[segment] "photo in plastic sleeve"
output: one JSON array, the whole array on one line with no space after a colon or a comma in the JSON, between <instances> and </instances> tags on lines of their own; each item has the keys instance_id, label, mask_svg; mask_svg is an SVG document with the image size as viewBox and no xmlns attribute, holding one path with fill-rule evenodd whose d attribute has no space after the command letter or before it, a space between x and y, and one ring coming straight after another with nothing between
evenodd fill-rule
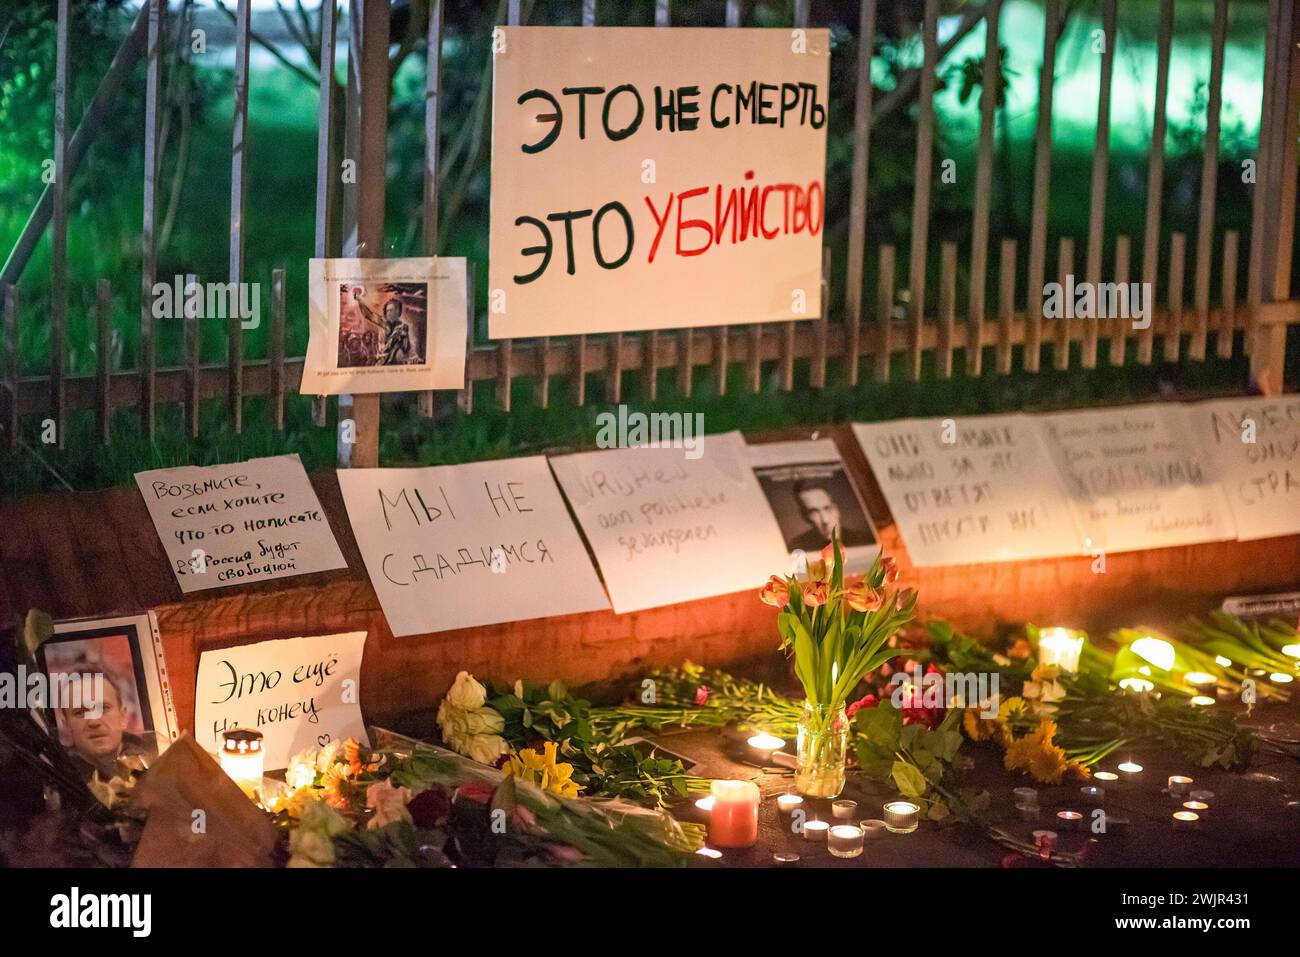
<instances>
[{"instance_id":1,"label":"photo in plastic sleeve","mask_svg":"<svg viewBox=\"0 0 1300 957\"><path fill-rule=\"evenodd\" d=\"M423 364L427 342L428 284L423 282L383 282L369 283L343 281L338 283L339 319L338 367L348 368Z\"/></svg>"}]
</instances>

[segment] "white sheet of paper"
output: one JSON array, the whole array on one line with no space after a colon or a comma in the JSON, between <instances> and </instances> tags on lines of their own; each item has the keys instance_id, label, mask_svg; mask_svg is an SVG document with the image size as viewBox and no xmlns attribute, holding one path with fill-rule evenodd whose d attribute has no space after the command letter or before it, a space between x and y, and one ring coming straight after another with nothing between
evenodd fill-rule
<instances>
[{"instance_id":1,"label":"white sheet of paper","mask_svg":"<svg viewBox=\"0 0 1300 957\"><path fill-rule=\"evenodd\" d=\"M1252 540L1300 533L1300 396L1292 394L1273 397L1243 397L1193 403L1183 407L1185 416L1204 453L1211 475L1219 482L1232 510L1239 540Z\"/></svg>"},{"instance_id":2,"label":"white sheet of paper","mask_svg":"<svg viewBox=\"0 0 1300 957\"><path fill-rule=\"evenodd\" d=\"M169 468L136 473L135 478L183 593L284 578L347 566L326 517L297 454L290 454L225 465Z\"/></svg>"},{"instance_id":3,"label":"white sheet of paper","mask_svg":"<svg viewBox=\"0 0 1300 957\"><path fill-rule=\"evenodd\" d=\"M309 262L309 341L299 393L312 395L355 394L462 388L464 384L468 316L466 259L462 258L311 259Z\"/></svg>"},{"instance_id":4,"label":"white sheet of paper","mask_svg":"<svg viewBox=\"0 0 1300 957\"><path fill-rule=\"evenodd\" d=\"M699 458L688 458L686 449L641 447L595 451L551 458L551 466L595 554L616 613L621 613L757 588L771 575L786 572L790 561L780 531L748 463L746 448L738 432L704 436Z\"/></svg>"},{"instance_id":5,"label":"white sheet of paper","mask_svg":"<svg viewBox=\"0 0 1300 957\"><path fill-rule=\"evenodd\" d=\"M1218 483L1206 468L1205 458L1179 406L1158 403L1039 415L1044 439L1057 464L1087 550L1119 552L1233 539L1236 535L1231 511Z\"/></svg>"},{"instance_id":6,"label":"white sheet of paper","mask_svg":"<svg viewBox=\"0 0 1300 957\"><path fill-rule=\"evenodd\" d=\"M494 338L705 326L813 318L821 315L820 295L830 44L827 29L595 28L499 26L494 55L489 268L489 287L498 306L490 311L489 334Z\"/></svg>"},{"instance_id":7,"label":"white sheet of paper","mask_svg":"<svg viewBox=\"0 0 1300 957\"><path fill-rule=\"evenodd\" d=\"M339 470L338 477L354 534L393 635L401 636L605 609L610 607L589 556L542 455L440 467Z\"/></svg>"},{"instance_id":8,"label":"white sheet of paper","mask_svg":"<svg viewBox=\"0 0 1300 957\"><path fill-rule=\"evenodd\" d=\"M920 567L998 562L1079 554L1082 542L1055 468L1032 417L1017 414L853 424L854 431L888 503L913 563Z\"/></svg>"},{"instance_id":9,"label":"white sheet of paper","mask_svg":"<svg viewBox=\"0 0 1300 957\"><path fill-rule=\"evenodd\" d=\"M798 557L813 558L830 542L830 530L837 530L844 546L846 570L853 575L868 570L880 550L867 511L832 438L761 443L747 445L750 464L781 531L792 560L791 571L805 566Z\"/></svg>"},{"instance_id":10,"label":"white sheet of paper","mask_svg":"<svg viewBox=\"0 0 1300 957\"><path fill-rule=\"evenodd\" d=\"M293 755L303 749L353 737L363 744L368 743L360 707L360 670L366 635L365 631L329 635L270 640L200 654L195 691L195 731L198 742L210 752L219 751L222 731L236 727L254 729L263 732L266 771L285 769Z\"/></svg>"}]
</instances>

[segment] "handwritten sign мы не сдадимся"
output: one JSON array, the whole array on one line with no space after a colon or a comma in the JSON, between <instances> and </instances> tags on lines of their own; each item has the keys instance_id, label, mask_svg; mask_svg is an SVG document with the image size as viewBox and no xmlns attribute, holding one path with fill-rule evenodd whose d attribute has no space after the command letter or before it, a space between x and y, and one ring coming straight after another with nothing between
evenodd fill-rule
<instances>
[{"instance_id":1,"label":"handwritten sign \u043c\u044b \u043d\u0435 \u0441\u0434\u0430\u0434\u0438\u043c\u0441\u044f","mask_svg":"<svg viewBox=\"0 0 1300 957\"><path fill-rule=\"evenodd\" d=\"M282 455L226 465L169 468L137 473L135 478L183 593L230 586L341 568L346 565L323 510L297 455Z\"/></svg>"},{"instance_id":2,"label":"handwritten sign \u043c\u044b \u043d\u0435 \u0441\u0434\u0430\u0434\u0438\u043c\u0441\u044f","mask_svg":"<svg viewBox=\"0 0 1300 957\"><path fill-rule=\"evenodd\" d=\"M247 645L202 652L198 663L195 693L195 735L200 744L211 753L220 749L222 731L237 727L262 731L266 771L284 769L295 753L309 747L319 747L351 737L367 743L360 705L360 670L366 635L363 631L329 635L269 640Z\"/></svg>"},{"instance_id":3,"label":"handwritten sign \u043c\u044b \u043d\u0435 \u0441\u0434\u0430\u0434\u0438\u043c\u0441\u044f","mask_svg":"<svg viewBox=\"0 0 1300 957\"><path fill-rule=\"evenodd\" d=\"M854 425L854 431L891 510L913 564L923 566L984 563L1080 554L1081 540L1054 465L1041 440L1038 424L1030 416L1008 415L905 420Z\"/></svg>"},{"instance_id":4,"label":"handwritten sign \u043c\u044b \u043d\u0435 \u0441\u0434\u0430\u0434\u0438\u043c\u0441\u044f","mask_svg":"<svg viewBox=\"0 0 1300 957\"><path fill-rule=\"evenodd\" d=\"M1194 403L1183 407L1184 414L1205 455L1207 466L1222 488L1233 513L1239 540L1252 540L1300 533L1300 395L1231 398Z\"/></svg>"},{"instance_id":5,"label":"handwritten sign \u043c\u044b \u043d\u0435 \u0441\u0434\u0430\u0434\u0438\u043c\u0441\u044f","mask_svg":"<svg viewBox=\"0 0 1300 957\"><path fill-rule=\"evenodd\" d=\"M823 311L820 295L830 37L826 29L773 29L501 27L494 35L493 121L489 269L489 333L491 338L670 328L815 318Z\"/></svg>"},{"instance_id":6,"label":"handwritten sign \u043c\u044b \u043d\u0435 \u0441\u0434\u0430\u0434\u0438\u043c\u0441\u044f","mask_svg":"<svg viewBox=\"0 0 1300 957\"><path fill-rule=\"evenodd\" d=\"M391 630L401 636L603 609L609 605L587 552L542 456L437 467L339 470L338 478L356 540Z\"/></svg>"},{"instance_id":7,"label":"handwritten sign \u043c\u044b \u043d\u0435 \u0441\u0434\u0430\u0434\u0438\u043c\u0441\u044f","mask_svg":"<svg viewBox=\"0 0 1300 957\"><path fill-rule=\"evenodd\" d=\"M781 532L749 464L745 445L738 432L707 436L695 453L670 446L617 448L551 458L552 467L595 554L615 611L621 613L760 587L769 575L786 573L790 565Z\"/></svg>"}]
</instances>

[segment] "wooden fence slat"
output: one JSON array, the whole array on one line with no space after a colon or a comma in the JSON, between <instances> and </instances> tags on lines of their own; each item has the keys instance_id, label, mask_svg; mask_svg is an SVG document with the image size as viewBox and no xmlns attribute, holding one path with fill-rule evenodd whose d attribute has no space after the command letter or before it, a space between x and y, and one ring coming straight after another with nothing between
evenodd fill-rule
<instances>
[{"instance_id":1,"label":"wooden fence slat","mask_svg":"<svg viewBox=\"0 0 1300 957\"><path fill-rule=\"evenodd\" d=\"M19 402L20 363L18 325L20 298L19 290L15 284L5 284L0 290L3 294L3 343L4 347L3 388L6 398L3 421L7 448L12 453L17 452L19 444L20 407Z\"/></svg>"},{"instance_id":2,"label":"wooden fence slat","mask_svg":"<svg viewBox=\"0 0 1300 957\"><path fill-rule=\"evenodd\" d=\"M1129 320L1118 317L1113 320L1109 346L1109 361L1112 366L1121 367L1125 364L1127 347L1127 333L1131 326ZM1127 284L1130 278L1131 262L1131 238L1127 235L1118 235L1116 239L1114 281L1118 284ZM1154 292L1147 307L1154 313Z\"/></svg>"},{"instance_id":3,"label":"wooden fence slat","mask_svg":"<svg viewBox=\"0 0 1300 957\"><path fill-rule=\"evenodd\" d=\"M965 360L967 373L976 377L981 374L987 282L990 214L992 187L992 167L994 155L994 129L997 94L1001 76L1000 65L999 25L1002 0L990 0L985 11L985 50L981 81L980 108L981 118L977 157L970 266L970 287L966 320L968 324Z\"/></svg>"},{"instance_id":4,"label":"wooden fence slat","mask_svg":"<svg viewBox=\"0 0 1300 957\"><path fill-rule=\"evenodd\" d=\"M691 398L693 385L694 349L694 329L682 329L677 332L678 363L677 376L679 389L684 397Z\"/></svg>"},{"instance_id":5,"label":"wooden fence slat","mask_svg":"<svg viewBox=\"0 0 1300 957\"><path fill-rule=\"evenodd\" d=\"M1256 153L1256 183L1252 190L1252 209L1247 270L1244 351L1249 357L1254 351L1257 328L1258 308L1263 299L1265 246L1268 214L1267 205L1275 199L1269 196L1267 188L1270 178L1268 166L1272 152L1273 98L1271 94L1275 82L1276 66L1276 39L1270 28L1265 35L1265 54L1260 123ZM1280 0L1269 0L1268 23L1270 27L1276 22Z\"/></svg>"},{"instance_id":6,"label":"wooden fence slat","mask_svg":"<svg viewBox=\"0 0 1300 957\"><path fill-rule=\"evenodd\" d=\"M951 379L954 366L953 352L954 348L957 248L956 242L942 242L941 247L941 261L939 303L939 340L937 362L940 378Z\"/></svg>"},{"instance_id":7,"label":"wooden fence slat","mask_svg":"<svg viewBox=\"0 0 1300 957\"><path fill-rule=\"evenodd\" d=\"M584 407L586 399L587 351L587 335L579 334L572 339L573 353L576 359L574 375L573 374L576 406ZM595 27L597 22L597 0L583 0L582 9L582 27ZM689 396L689 384L685 393Z\"/></svg>"},{"instance_id":8,"label":"wooden fence slat","mask_svg":"<svg viewBox=\"0 0 1300 957\"><path fill-rule=\"evenodd\" d=\"M96 436L101 446L107 446L111 438L111 419L110 378L112 370L111 355L111 283L106 279L100 278L96 284L95 324L96 328Z\"/></svg>"},{"instance_id":9,"label":"wooden fence slat","mask_svg":"<svg viewBox=\"0 0 1300 957\"><path fill-rule=\"evenodd\" d=\"M1104 47L1101 55L1098 105L1091 179L1089 221L1085 266L1085 279L1096 289L1101 277L1104 248L1104 232L1108 178L1111 94L1116 37L1117 0L1103 0L1103 19ZM1086 369L1095 368L1100 322L1095 318L1085 321L1080 365Z\"/></svg>"},{"instance_id":10,"label":"wooden fence slat","mask_svg":"<svg viewBox=\"0 0 1300 957\"><path fill-rule=\"evenodd\" d=\"M320 76L318 110L318 131L314 254L316 258L328 258L332 249L329 226L329 216L334 189L335 172L333 155L336 21L335 3L328 0L320 6ZM314 396L312 402L312 420L317 427L324 427L327 423L328 402L326 396Z\"/></svg>"},{"instance_id":11,"label":"wooden fence slat","mask_svg":"<svg viewBox=\"0 0 1300 957\"><path fill-rule=\"evenodd\" d=\"M727 372L729 364L729 327L721 326L716 329L714 341L714 372L717 383L718 396L726 395L727 377ZM787 326L793 327L793 323L786 323Z\"/></svg>"},{"instance_id":12,"label":"wooden fence slat","mask_svg":"<svg viewBox=\"0 0 1300 957\"><path fill-rule=\"evenodd\" d=\"M762 386L762 354L764 338L764 326L760 323L755 323L750 325L749 338L748 370L751 392L758 393Z\"/></svg>"},{"instance_id":13,"label":"wooden fence slat","mask_svg":"<svg viewBox=\"0 0 1300 957\"><path fill-rule=\"evenodd\" d=\"M250 0L238 0L236 18L231 175L230 252L230 280L237 290L244 279L244 224L247 166L250 26L251 22ZM227 322L229 377L228 403L231 426L236 434L242 431L243 382L243 333L239 310L233 308Z\"/></svg>"},{"instance_id":14,"label":"wooden fence slat","mask_svg":"<svg viewBox=\"0 0 1300 957\"><path fill-rule=\"evenodd\" d=\"M616 332L609 336L607 340L608 353L606 359L607 374L606 379L606 401L616 404L622 403L622 393L623 349L624 341L622 332Z\"/></svg>"},{"instance_id":15,"label":"wooden fence slat","mask_svg":"<svg viewBox=\"0 0 1300 957\"><path fill-rule=\"evenodd\" d=\"M466 334L467 342L466 351L467 365L464 388L457 392L457 407L461 413L468 415L473 412L473 389L474 381L468 369L469 361L474 352L476 312L476 300L473 292L476 288L476 265L472 260L467 263L467 274L468 293L466 297Z\"/></svg>"},{"instance_id":16,"label":"wooden fence slat","mask_svg":"<svg viewBox=\"0 0 1300 957\"><path fill-rule=\"evenodd\" d=\"M1229 359L1233 353L1237 320L1236 311L1239 247L1239 232L1235 230L1227 230L1224 235L1221 299L1221 314L1216 347L1218 358Z\"/></svg>"},{"instance_id":17,"label":"wooden fence slat","mask_svg":"<svg viewBox=\"0 0 1300 957\"><path fill-rule=\"evenodd\" d=\"M1167 120L1168 81L1173 20L1173 0L1161 0L1161 15L1159 27L1155 109L1150 150L1148 158L1148 170L1141 281L1154 292L1158 287L1160 252L1161 211L1163 195L1163 169ZM1146 365L1152 361L1154 337L1153 327L1149 326L1139 334L1137 357L1139 363Z\"/></svg>"},{"instance_id":18,"label":"wooden fence slat","mask_svg":"<svg viewBox=\"0 0 1300 957\"><path fill-rule=\"evenodd\" d=\"M202 333L200 316L187 309L184 321L184 347L185 377L184 410L188 435L192 438L198 438L200 427L200 380ZM184 280L186 293L196 286L198 280L196 274L187 274Z\"/></svg>"},{"instance_id":19,"label":"wooden fence slat","mask_svg":"<svg viewBox=\"0 0 1300 957\"><path fill-rule=\"evenodd\" d=\"M861 335L868 194L869 157L872 101L871 65L873 57L877 0L861 0L856 69L853 144L850 193L850 207L845 295L845 314L849 334L848 377L850 386L858 385L861 356ZM992 0L996 4L1002 0Z\"/></svg>"},{"instance_id":20,"label":"wooden fence slat","mask_svg":"<svg viewBox=\"0 0 1300 957\"><path fill-rule=\"evenodd\" d=\"M1215 0L1210 73L1207 104L1207 119L1203 153L1196 247L1195 303L1196 325L1189 352L1192 359L1204 359L1210 311L1210 291L1216 205L1222 99L1222 86L1227 25L1227 0Z\"/></svg>"},{"instance_id":21,"label":"wooden fence slat","mask_svg":"<svg viewBox=\"0 0 1300 957\"><path fill-rule=\"evenodd\" d=\"M783 391L790 392L794 390L794 374L796 327L794 322L785 322L781 324L782 340L782 352L781 387Z\"/></svg>"},{"instance_id":22,"label":"wooden fence slat","mask_svg":"<svg viewBox=\"0 0 1300 957\"><path fill-rule=\"evenodd\" d=\"M649 330L641 336L642 354L641 359L645 390L649 401L654 402L658 396L658 371L659 335L658 330Z\"/></svg>"},{"instance_id":23,"label":"wooden fence slat","mask_svg":"<svg viewBox=\"0 0 1300 957\"><path fill-rule=\"evenodd\" d=\"M69 0L57 0L56 61L54 84L54 178L50 268L50 398L57 448L64 449L66 420L64 380L66 369L66 338L68 299L67 274L67 253L68 147L67 121L69 74L70 19Z\"/></svg>"},{"instance_id":24,"label":"wooden fence slat","mask_svg":"<svg viewBox=\"0 0 1300 957\"><path fill-rule=\"evenodd\" d=\"M915 157L914 188L909 260L909 307L911 314L910 369L912 381L919 380L922 366L922 344L925 318L926 274L932 184L931 180L934 131L934 92L937 61L937 34L938 0L925 0L922 39L924 52L920 78L918 99L917 143Z\"/></svg>"},{"instance_id":25,"label":"wooden fence slat","mask_svg":"<svg viewBox=\"0 0 1300 957\"><path fill-rule=\"evenodd\" d=\"M145 438L151 442L155 436L156 422L156 335L152 310L153 288L156 278L156 233L160 72L162 0L147 0L149 7L146 74L142 246L142 282L138 360L140 383L140 410Z\"/></svg>"},{"instance_id":26,"label":"wooden fence slat","mask_svg":"<svg viewBox=\"0 0 1300 957\"><path fill-rule=\"evenodd\" d=\"M425 256L438 256L438 179L440 171L440 121L442 97L442 65L441 54L444 17L444 0L430 0L426 36L426 75L425 90L422 248ZM418 413L425 418L432 418L435 412L436 393L429 389L418 394ZM548 379L545 373L545 358L543 354L541 373L537 379L540 405L546 407Z\"/></svg>"},{"instance_id":27,"label":"wooden fence slat","mask_svg":"<svg viewBox=\"0 0 1300 957\"><path fill-rule=\"evenodd\" d=\"M272 427L279 434L285 430L285 378L284 374L286 313L285 292L285 269L277 268L272 271L272 311L268 357L270 364L270 392L268 406Z\"/></svg>"},{"instance_id":28,"label":"wooden fence slat","mask_svg":"<svg viewBox=\"0 0 1300 957\"><path fill-rule=\"evenodd\" d=\"M1180 356L1183 313L1185 256L1185 233L1175 231L1171 236L1167 301L1167 307L1170 317L1170 322L1164 337L1163 355L1166 362L1177 362Z\"/></svg>"},{"instance_id":29,"label":"wooden fence slat","mask_svg":"<svg viewBox=\"0 0 1300 957\"><path fill-rule=\"evenodd\" d=\"M894 292L896 273L896 251L892 243L880 246L878 266L876 316L881 342L880 350L876 357L875 370L875 378L878 383L887 383L889 379L893 345L892 341Z\"/></svg>"},{"instance_id":30,"label":"wooden fence slat","mask_svg":"<svg viewBox=\"0 0 1300 957\"><path fill-rule=\"evenodd\" d=\"M1023 368L1032 373L1039 371L1041 354L1043 291L1047 249L1047 224L1051 171L1052 110L1056 43L1060 19L1060 0L1046 0L1043 54L1040 76L1035 141L1032 208L1028 255L1026 297L1029 321L1024 350Z\"/></svg>"},{"instance_id":31,"label":"wooden fence slat","mask_svg":"<svg viewBox=\"0 0 1300 957\"><path fill-rule=\"evenodd\" d=\"M495 347L497 352L498 372L497 399L502 411L509 412L511 408L511 386L513 351L513 340L508 338L496 340ZM521 0L509 0L507 7L507 26L518 26L522 24Z\"/></svg>"},{"instance_id":32,"label":"wooden fence slat","mask_svg":"<svg viewBox=\"0 0 1300 957\"><path fill-rule=\"evenodd\" d=\"M1059 239L1057 280L1062 287L1062 300L1060 314L1056 321L1056 335L1053 351L1054 369L1063 371L1069 368L1069 348L1072 332L1072 323L1067 311L1071 309L1071 305L1066 302L1068 298L1068 281L1074 270L1075 242L1072 237L1063 237ZM1088 319L1087 324L1095 323L1094 319Z\"/></svg>"},{"instance_id":33,"label":"wooden fence slat","mask_svg":"<svg viewBox=\"0 0 1300 957\"><path fill-rule=\"evenodd\" d=\"M814 338L814 351L810 366L810 387L817 389L825 389L828 354L827 343L829 331L829 284L831 264L830 246L823 246L823 250L819 298L821 303L820 316L813 320Z\"/></svg>"},{"instance_id":34,"label":"wooden fence slat","mask_svg":"<svg viewBox=\"0 0 1300 957\"><path fill-rule=\"evenodd\" d=\"M1017 252L1017 241L1011 238L1004 238L1000 244L997 360L997 371L1004 375L1011 373L1013 351L1013 325L1015 314Z\"/></svg>"}]
</instances>

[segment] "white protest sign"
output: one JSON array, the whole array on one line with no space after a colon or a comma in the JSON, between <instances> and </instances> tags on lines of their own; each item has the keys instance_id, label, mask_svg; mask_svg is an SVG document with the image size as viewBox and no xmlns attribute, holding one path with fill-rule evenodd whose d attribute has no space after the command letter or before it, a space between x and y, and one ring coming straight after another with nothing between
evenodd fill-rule
<instances>
[{"instance_id":1,"label":"white protest sign","mask_svg":"<svg viewBox=\"0 0 1300 957\"><path fill-rule=\"evenodd\" d=\"M739 432L706 436L701 456L691 459L683 449L641 447L588 452L552 458L550 463L594 552L616 612L622 613L759 587L770 575L786 573L790 562L780 530L752 472Z\"/></svg>"},{"instance_id":2,"label":"white protest sign","mask_svg":"<svg viewBox=\"0 0 1300 957\"><path fill-rule=\"evenodd\" d=\"M465 258L425 258L385 259L311 259L309 267L309 342L300 387L300 394L374 393L463 388L468 318Z\"/></svg>"},{"instance_id":3,"label":"white protest sign","mask_svg":"<svg viewBox=\"0 0 1300 957\"><path fill-rule=\"evenodd\" d=\"M542 456L437 467L339 470L338 478L358 546L393 634L403 636L609 608L594 567Z\"/></svg>"},{"instance_id":4,"label":"white protest sign","mask_svg":"<svg viewBox=\"0 0 1300 957\"><path fill-rule=\"evenodd\" d=\"M360 668L366 636L364 631L320 636L270 640L242 646L203 652L199 660L195 692L195 733L200 744L211 752L220 749L222 731L235 727L259 730L264 735L265 767L268 771L285 768L296 752L350 737L368 743L360 707Z\"/></svg>"},{"instance_id":5,"label":"white protest sign","mask_svg":"<svg viewBox=\"0 0 1300 957\"><path fill-rule=\"evenodd\" d=\"M288 577L346 567L327 518L296 454L256 459L228 465L170 468L136 473L135 478L183 593Z\"/></svg>"},{"instance_id":6,"label":"white protest sign","mask_svg":"<svg viewBox=\"0 0 1300 957\"><path fill-rule=\"evenodd\" d=\"M1185 416L1194 435L1202 447L1212 476L1220 483L1234 515L1238 539L1249 540L1300 533L1300 395L1287 395L1272 397L1243 397L1194 403L1184 407Z\"/></svg>"},{"instance_id":7,"label":"white protest sign","mask_svg":"<svg viewBox=\"0 0 1300 957\"><path fill-rule=\"evenodd\" d=\"M854 425L854 431L890 508L913 564L927 566L997 562L1077 554L1081 551L1081 539L1052 461L1041 440L1036 422L1024 415L1008 415L919 419Z\"/></svg>"},{"instance_id":8,"label":"white protest sign","mask_svg":"<svg viewBox=\"0 0 1300 957\"><path fill-rule=\"evenodd\" d=\"M774 29L502 27L495 33L489 268L489 333L492 338L703 326L819 317L830 39L826 29Z\"/></svg>"},{"instance_id":9,"label":"white protest sign","mask_svg":"<svg viewBox=\"0 0 1300 957\"><path fill-rule=\"evenodd\" d=\"M1155 403L1039 416L1045 442L1057 464L1087 550L1119 552L1225 540L1236 537L1231 512L1219 486L1206 469L1203 454L1191 434L1180 407Z\"/></svg>"}]
</instances>

